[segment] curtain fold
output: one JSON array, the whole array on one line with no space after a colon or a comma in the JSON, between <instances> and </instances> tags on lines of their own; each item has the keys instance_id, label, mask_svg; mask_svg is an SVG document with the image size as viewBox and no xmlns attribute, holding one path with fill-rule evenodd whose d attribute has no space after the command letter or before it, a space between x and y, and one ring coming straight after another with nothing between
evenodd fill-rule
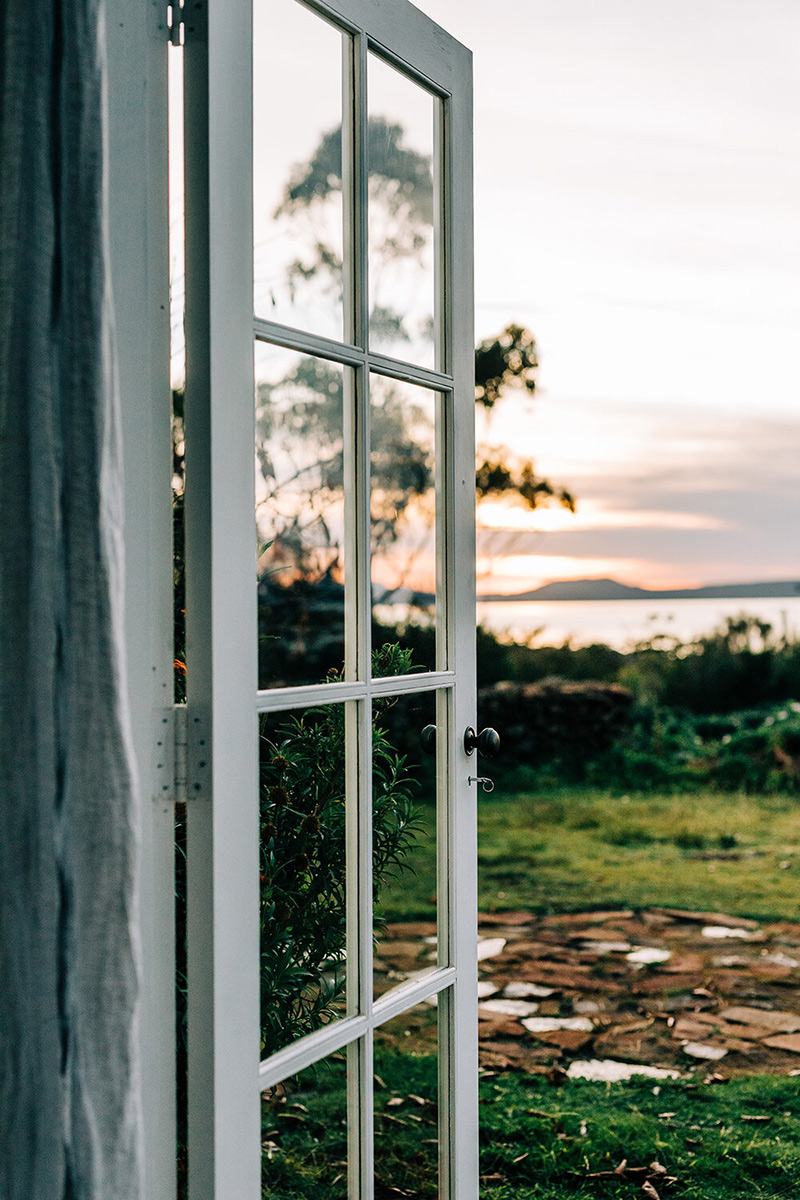
<instances>
[{"instance_id":1,"label":"curtain fold","mask_svg":"<svg viewBox=\"0 0 800 1200\"><path fill-rule=\"evenodd\" d=\"M136 894L137 814L125 693L122 630L121 487L104 194L104 43L102 10L98 0L0 0L0 631L0 1197L4 1200L138 1200L140 1155L135 1024L137 988Z\"/></svg>"}]
</instances>

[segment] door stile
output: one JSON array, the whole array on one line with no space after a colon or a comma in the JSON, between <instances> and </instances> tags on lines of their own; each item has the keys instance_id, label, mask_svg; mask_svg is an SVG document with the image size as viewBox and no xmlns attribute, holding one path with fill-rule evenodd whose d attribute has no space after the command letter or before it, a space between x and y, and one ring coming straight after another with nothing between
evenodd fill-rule
<instances>
[{"instance_id":1,"label":"door stile","mask_svg":"<svg viewBox=\"0 0 800 1200\"><path fill-rule=\"evenodd\" d=\"M255 1083L259 1053L258 829L256 667L252 301L252 202L251 189L231 186L231 181L251 177L250 0L229 0L198 9L187 27L185 48L187 300L186 503L188 778L187 795L189 1114L189 1194L214 1200L255 1200L260 1193L260 1119Z\"/></svg>"},{"instance_id":2,"label":"door stile","mask_svg":"<svg viewBox=\"0 0 800 1200\"><path fill-rule=\"evenodd\" d=\"M478 1196L478 1056L477 1033L477 785L469 786L468 777L478 773L463 747L463 730L476 722L475 573L475 486L472 159L472 55L462 47L454 57L453 99L448 106L450 149L449 164L458 163L457 178L447 173L444 183L449 211L446 229L446 284L449 288L451 367L454 380L451 439L452 457L448 475L453 522L449 544L452 548L449 569L449 612L454 658L451 662L458 680L453 703L454 737L452 743L454 782L451 841L452 860L459 873L452 899L456 982L452 995L450 1070L449 1088L454 1111L453 1141L448 1200L472 1200ZM470 585L458 586L455 572Z\"/></svg>"}]
</instances>

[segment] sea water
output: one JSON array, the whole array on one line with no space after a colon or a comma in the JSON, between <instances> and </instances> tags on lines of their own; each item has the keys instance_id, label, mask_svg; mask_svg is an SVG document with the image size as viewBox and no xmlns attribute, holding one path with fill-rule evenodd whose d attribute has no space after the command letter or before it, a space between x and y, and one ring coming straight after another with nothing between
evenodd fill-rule
<instances>
[{"instance_id":1,"label":"sea water","mask_svg":"<svg viewBox=\"0 0 800 1200\"><path fill-rule=\"evenodd\" d=\"M600 601L499 601L479 602L477 608L478 623L491 632L534 645L561 645L568 641L573 645L603 643L620 650L629 650L637 643L663 634L686 643L724 624L725 618L748 614L771 624L776 634L792 638L800 638L800 597L785 598L697 599L658 600L643 599Z\"/></svg>"}]
</instances>

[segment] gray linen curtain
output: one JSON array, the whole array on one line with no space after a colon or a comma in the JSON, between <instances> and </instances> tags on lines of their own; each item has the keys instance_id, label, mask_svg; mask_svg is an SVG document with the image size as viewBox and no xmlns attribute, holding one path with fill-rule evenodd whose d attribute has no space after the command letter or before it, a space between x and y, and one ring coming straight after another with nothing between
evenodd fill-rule
<instances>
[{"instance_id":1,"label":"gray linen curtain","mask_svg":"<svg viewBox=\"0 0 800 1200\"><path fill-rule=\"evenodd\" d=\"M135 927L136 810L125 702L122 647L121 496L104 203L104 34L99 0L0 0L0 1197L4 1200L128 1200L139 1195L139 1132L135 1022L137 966Z\"/></svg>"}]
</instances>

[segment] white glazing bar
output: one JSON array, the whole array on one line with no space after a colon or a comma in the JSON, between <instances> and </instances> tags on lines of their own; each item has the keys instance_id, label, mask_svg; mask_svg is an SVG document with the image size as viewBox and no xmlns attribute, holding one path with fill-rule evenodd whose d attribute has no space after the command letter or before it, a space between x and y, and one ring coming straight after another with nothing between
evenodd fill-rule
<instances>
[{"instance_id":1,"label":"white glazing bar","mask_svg":"<svg viewBox=\"0 0 800 1200\"><path fill-rule=\"evenodd\" d=\"M451 692L438 691L436 697L437 759L436 800L437 898L438 967L448 967L454 962L456 945L454 900L458 863L455 857L453 834L458 783L454 768L457 733L454 722L454 706Z\"/></svg>"},{"instance_id":2,"label":"white glazing bar","mask_svg":"<svg viewBox=\"0 0 800 1200\"><path fill-rule=\"evenodd\" d=\"M174 866L174 814L171 757L173 639L169 343L168 132L167 46L163 8L141 5L123 12L121 0L108 5L107 40L108 56L109 242L112 292L117 327L125 333L116 342L124 464L124 528L135 533L125 541L125 642L131 726L140 798L139 923L141 938L141 985L139 1013L140 1090L144 1143L142 1194L153 1200L175 1200L176 1181Z\"/></svg>"},{"instance_id":3,"label":"white glazing bar","mask_svg":"<svg viewBox=\"0 0 800 1200\"><path fill-rule=\"evenodd\" d=\"M438 1000L438 1053L439 1123L439 1195L442 1200L458 1200L458 1185L459 1171L456 1159L456 1121L459 1104L451 1102L442 1104L442 1097L452 1095L456 1073L455 1060L458 1044L455 1038L453 992L451 988L441 993Z\"/></svg>"},{"instance_id":4,"label":"white glazing bar","mask_svg":"<svg viewBox=\"0 0 800 1200\"><path fill-rule=\"evenodd\" d=\"M345 712L346 882L346 989L347 1013L349 1017L362 1014L362 977L363 965L361 951L365 934L362 924L361 886L362 826L359 804L361 792L361 748L364 701L350 701Z\"/></svg>"},{"instance_id":5,"label":"white glazing bar","mask_svg":"<svg viewBox=\"0 0 800 1200\"><path fill-rule=\"evenodd\" d=\"M259 340L347 365L356 366L362 364L365 359L364 351L346 342L341 343L325 337L267 321L256 316L253 320L254 335Z\"/></svg>"},{"instance_id":6,"label":"white glazing bar","mask_svg":"<svg viewBox=\"0 0 800 1200\"><path fill-rule=\"evenodd\" d=\"M378 1026L407 1010L439 994L452 985L455 979L455 968L433 969L430 973L396 987L376 1000L373 1010L374 1019L373 1026Z\"/></svg>"},{"instance_id":7,"label":"white glazing bar","mask_svg":"<svg viewBox=\"0 0 800 1200\"><path fill-rule=\"evenodd\" d=\"M430 691L442 687L452 687L455 677L453 671L441 671L377 678L369 682L365 681L316 684L259 691L256 695L256 708L258 712L281 711L322 703L340 703L354 699L364 699L374 696Z\"/></svg>"},{"instance_id":8,"label":"white glazing bar","mask_svg":"<svg viewBox=\"0 0 800 1200\"><path fill-rule=\"evenodd\" d=\"M349 1200L374 1200L375 1153L373 1128L374 1092L373 1069L374 1043L371 1028L363 1037L348 1047L348 1192Z\"/></svg>"},{"instance_id":9,"label":"white glazing bar","mask_svg":"<svg viewBox=\"0 0 800 1200\"><path fill-rule=\"evenodd\" d=\"M368 365L375 373L436 390L452 389L453 377L443 372L423 367L376 352L367 352L347 342L340 343L324 337L266 321L261 318L253 318L254 336L261 341L351 366ZM353 305L346 304L346 311L353 311Z\"/></svg>"},{"instance_id":10,"label":"white glazing bar","mask_svg":"<svg viewBox=\"0 0 800 1200\"><path fill-rule=\"evenodd\" d=\"M439 969L433 968L429 974L396 987L375 1001L371 1018L361 1015L336 1021L277 1052L260 1063L255 1086L260 1093L316 1062L341 1050L364 1036L368 1030L378 1026L451 987L455 979L455 968Z\"/></svg>"},{"instance_id":11,"label":"white glazing bar","mask_svg":"<svg viewBox=\"0 0 800 1200\"><path fill-rule=\"evenodd\" d=\"M377 353L372 351L369 356L370 369L376 373L407 382L440 391L452 389L453 380L451 376L438 371L414 365L401 360Z\"/></svg>"},{"instance_id":12,"label":"white glazing bar","mask_svg":"<svg viewBox=\"0 0 800 1200\"><path fill-rule=\"evenodd\" d=\"M451 329L449 295L447 283L449 265L448 261L445 213L449 200L446 188L450 173L447 168L449 98L438 101L435 111L433 137L433 208L434 230L434 313L435 365L439 372L449 371L450 357Z\"/></svg>"},{"instance_id":13,"label":"white glazing bar","mask_svg":"<svg viewBox=\"0 0 800 1200\"><path fill-rule=\"evenodd\" d=\"M301 1039L264 1060L259 1064L257 1090L262 1092L311 1065L339 1051L366 1034L370 1025L366 1017L360 1016L332 1022L327 1026Z\"/></svg>"},{"instance_id":14,"label":"white glazing bar","mask_svg":"<svg viewBox=\"0 0 800 1200\"><path fill-rule=\"evenodd\" d=\"M435 539L436 552L435 565L436 624L435 661L437 670L443 672L456 664L455 645L456 626L453 617L452 599L458 584L455 575L458 568L454 553L453 529L456 516L454 509L452 433L453 392L437 396L435 430L436 463L435 482L435 516L436 520Z\"/></svg>"},{"instance_id":15,"label":"white glazing bar","mask_svg":"<svg viewBox=\"0 0 800 1200\"><path fill-rule=\"evenodd\" d=\"M366 348L369 328L368 259L368 216L369 170L367 72L368 47L366 37L360 34L354 38L352 89L353 135L353 339ZM372 877L372 706L369 698L359 705L357 803L358 839L356 921L359 931L357 959L359 1011L371 1019L373 996ZM356 544L357 667L359 678L371 684L371 515L370 511L371 451L369 373L364 365L356 374L356 492L355 496ZM374 1147L372 1069L373 1037L369 1031L348 1054L348 1114L350 1155L349 1184L351 1200L372 1200L374 1189Z\"/></svg>"},{"instance_id":16,"label":"white glazing bar","mask_svg":"<svg viewBox=\"0 0 800 1200\"><path fill-rule=\"evenodd\" d=\"M362 661L359 638L360 587L359 582L359 540L360 518L359 491L360 463L360 376L365 357L363 349L357 351L351 369L345 368L343 430L344 541L345 579L345 679L349 682L366 678L359 669ZM360 175L355 105L358 44L352 37L343 38L342 103L342 182L344 213L343 287L345 336L354 342L358 340L357 298L360 290L360 259L356 248L360 241L360 208L357 185ZM355 858L350 865L355 870Z\"/></svg>"},{"instance_id":17,"label":"white glazing bar","mask_svg":"<svg viewBox=\"0 0 800 1200\"><path fill-rule=\"evenodd\" d=\"M253 1084L259 1056L258 747L255 705L257 645L254 518L254 432L252 322L251 10L249 0L229 0L225 5L193 6L187 11L185 44L187 300L186 501L188 780L188 851L189 1195L207 1200L257 1200L260 1194L260 1106Z\"/></svg>"}]
</instances>

